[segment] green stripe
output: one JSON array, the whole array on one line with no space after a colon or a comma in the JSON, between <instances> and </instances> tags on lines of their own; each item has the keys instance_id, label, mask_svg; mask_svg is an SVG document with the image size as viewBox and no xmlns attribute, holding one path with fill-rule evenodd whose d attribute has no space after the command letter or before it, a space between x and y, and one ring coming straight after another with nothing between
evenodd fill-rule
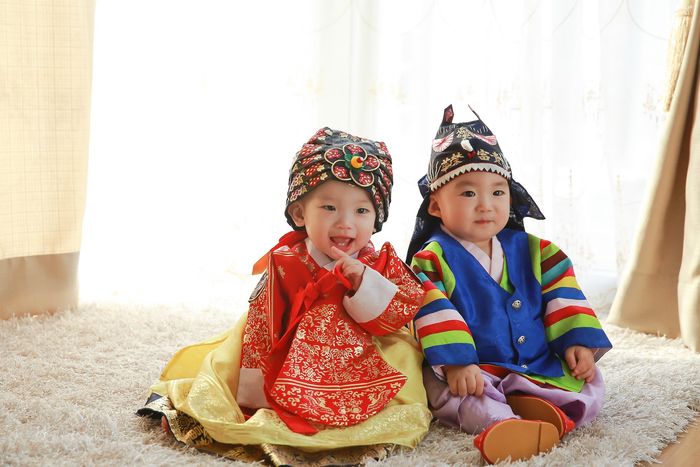
<instances>
[{"instance_id":1,"label":"green stripe","mask_svg":"<svg viewBox=\"0 0 700 467\"><path fill-rule=\"evenodd\" d=\"M584 380L578 380L571 375L571 371L563 360L559 358L564 375L559 377L548 377L531 374L527 374L526 376L534 380L549 384L574 392L580 392L582 389L585 382Z\"/></svg>"},{"instance_id":2,"label":"green stripe","mask_svg":"<svg viewBox=\"0 0 700 467\"><path fill-rule=\"evenodd\" d=\"M514 292L514 288L510 282L508 273L507 264L507 260L504 254L503 262L504 261L501 281L500 286L509 293L511 294Z\"/></svg>"},{"instance_id":3,"label":"green stripe","mask_svg":"<svg viewBox=\"0 0 700 467\"><path fill-rule=\"evenodd\" d=\"M528 238L529 248L531 259L532 269L538 283L542 284L541 273L541 262L542 262L540 246L540 239L534 235L528 234Z\"/></svg>"},{"instance_id":4,"label":"green stripe","mask_svg":"<svg viewBox=\"0 0 700 467\"><path fill-rule=\"evenodd\" d=\"M423 349L426 349L438 345L453 344L457 343L462 344L470 344L474 347L474 341L471 335L465 331L457 330L453 331L446 331L428 335L421 339L420 342Z\"/></svg>"},{"instance_id":5,"label":"green stripe","mask_svg":"<svg viewBox=\"0 0 700 467\"><path fill-rule=\"evenodd\" d=\"M444 258L443 250L438 242L431 242L423 249L433 252L437 257L440 263L440 266L442 270L442 281L445 287L446 295L450 298L455 288L456 284L455 277Z\"/></svg>"},{"instance_id":6,"label":"green stripe","mask_svg":"<svg viewBox=\"0 0 700 467\"><path fill-rule=\"evenodd\" d=\"M560 250L555 244L551 243L543 249L542 248L541 259L543 262L555 254Z\"/></svg>"},{"instance_id":7,"label":"green stripe","mask_svg":"<svg viewBox=\"0 0 700 467\"><path fill-rule=\"evenodd\" d=\"M411 268L415 265L419 267L421 271L434 272L436 272L432 262L430 260L426 259L418 258L414 256L411 263Z\"/></svg>"},{"instance_id":8,"label":"green stripe","mask_svg":"<svg viewBox=\"0 0 700 467\"><path fill-rule=\"evenodd\" d=\"M571 316L561 320L553 324L546 328L546 334L549 342L553 341L567 332L575 328L591 328L602 329L602 326L597 318L593 316L585 314L576 314L578 315Z\"/></svg>"}]
</instances>

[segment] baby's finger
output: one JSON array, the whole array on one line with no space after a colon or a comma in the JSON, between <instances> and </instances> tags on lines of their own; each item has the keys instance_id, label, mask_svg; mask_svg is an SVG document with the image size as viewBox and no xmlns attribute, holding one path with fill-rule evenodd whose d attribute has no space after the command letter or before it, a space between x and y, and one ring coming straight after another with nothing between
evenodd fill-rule
<instances>
[{"instance_id":1,"label":"baby's finger","mask_svg":"<svg viewBox=\"0 0 700 467\"><path fill-rule=\"evenodd\" d=\"M475 394L477 386L476 383L476 378L470 376L469 378L468 376L466 381L467 387L467 393L471 395Z\"/></svg>"},{"instance_id":2,"label":"baby's finger","mask_svg":"<svg viewBox=\"0 0 700 467\"><path fill-rule=\"evenodd\" d=\"M344 286L349 289L353 289L353 286L349 279L348 279L346 271L344 269L343 264L339 261L333 269L333 273L340 282Z\"/></svg>"},{"instance_id":3,"label":"baby's finger","mask_svg":"<svg viewBox=\"0 0 700 467\"><path fill-rule=\"evenodd\" d=\"M482 395L484 391L484 382L483 378L477 376L476 381L476 389L474 393L474 395L478 397L482 396Z\"/></svg>"},{"instance_id":4,"label":"baby's finger","mask_svg":"<svg viewBox=\"0 0 700 467\"><path fill-rule=\"evenodd\" d=\"M331 250L330 251L332 259L339 260L346 257L350 257L347 254L338 248L334 246L331 246Z\"/></svg>"},{"instance_id":5,"label":"baby's finger","mask_svg":"<svg viewBox=\"0 0 700 467\"><path fill-rule=\"evenodd\" d=\"M455 379L448 379L448 384L449 390L452 395L458 395L458 387L457 383Z\"/></svg>"},{"instance_id":6,"label":"baby's finger","mask_svg":"<svg viewBox=\"0 0 700 467\"><path fill-rule=\"evenodd\" d=\"M463 397L467 395L469 392L468 384L465 378L460 378L458 381L459 396Z\"/></svg>"}]
</instances>

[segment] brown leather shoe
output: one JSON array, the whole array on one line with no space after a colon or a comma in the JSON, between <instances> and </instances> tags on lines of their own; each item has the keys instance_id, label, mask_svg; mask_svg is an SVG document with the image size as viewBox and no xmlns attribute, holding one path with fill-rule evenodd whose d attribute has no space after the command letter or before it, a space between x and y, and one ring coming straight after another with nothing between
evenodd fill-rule
<instances>
[{"instance_id":1,"label":"brown leather shoe","mask_svg":"<svg viewBox=\"0 0 700 467\"><path fill-rule=\"evenodd\" d=\"M559 440L558 432L555 426L546 422L515 419L509 419L494 423L474 439L474 444L479 450L486 462L493 463L509 458L513 460L523 460L549 450L557 444Z\"/></svg>"},{"instance_id":2,"label":"brown leather shoe","mask_svg":"<svg viewBox=\"0 0 700 467\"><path fill-rule=\"evenodd\" d=\"M530 395L510 395L506 397L508 403L515 414L527 420L538 420L547 422L552 424L557 428L560 438L575 428L575 423L558 407L552 403L542 398Z\"/></svg>"}]
</instances>

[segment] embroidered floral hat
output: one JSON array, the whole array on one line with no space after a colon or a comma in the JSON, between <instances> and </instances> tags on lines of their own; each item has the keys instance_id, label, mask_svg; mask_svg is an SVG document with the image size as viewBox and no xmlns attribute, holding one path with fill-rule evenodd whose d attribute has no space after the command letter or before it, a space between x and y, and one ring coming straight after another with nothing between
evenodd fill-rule
<instances>
[{"instance_id":1,"label":"embroidered floral hat","mask_svg":"<svg viewBox=\"0 0 700 467\"><path fill-rule=\"evenodd\" d=\"M319 130L301 149L296 155L290 171L288 191L285 210L286 221L296 230L304 229L295 225L287 209L290 204L298 200L325 181L334 180L353 184L368 192L376 211L375 231L380 231L383 223L387 220L393 182L392 161L385 143L370 140L325 127Z\"/></svg>"},{"instance_id":2,"label":"embroidered floral hat","mask_svg":"<svg viewBox=\"0 0 700 467\"><path fill-rule=\"evenodd\" d=\"M418 211L413 235L409 247L407 260L409 263L412 257L440 224L440 219L428 214L429 195L461 174L474 171L480 171L496 173L504 177L509 182L511 202L510 216L506 227L524 231L523 217L531 217L537 219L544 219L543 214L525 188L513 179L510 165L503 155L496 137L470 106L477 119L466 123L452 123L454 113L451 105L444 110L442 122L432 143L432 149L427 174L417 181L423 200Z\"/></svg>"}]
</instances>

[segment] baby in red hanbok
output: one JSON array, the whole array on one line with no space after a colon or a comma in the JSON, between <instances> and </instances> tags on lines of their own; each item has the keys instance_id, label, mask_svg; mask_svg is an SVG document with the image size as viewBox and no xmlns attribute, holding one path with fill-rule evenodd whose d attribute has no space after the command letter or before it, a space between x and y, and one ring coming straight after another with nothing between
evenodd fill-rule
<instances>
[{"instance_id":1,"label":"baby in red hanbok","mask_svg":"<svg viewBox=\"0 0 700 467\"><path fill-rule=\"evenodd\" d=\"M170 429L179 440L196 445L219 443L262 446L269 457L269 445L294 447L308 453L340 448L359 448L387 444L415 447L428 430L431 418L421 377L422 354L406 327L420 308L424 294L420 282L387 242L377 252L369 239L387 219L393 181L391 159L385 144L323 127L297 153L290 173L285 214L293 229L254 266L254 273L265 272L249 301L249 310L232 330L212 340L182 349L167 365L159 381L151 388L151 398L140 414L163 414Z\"/></svg>"}]
</instances>

